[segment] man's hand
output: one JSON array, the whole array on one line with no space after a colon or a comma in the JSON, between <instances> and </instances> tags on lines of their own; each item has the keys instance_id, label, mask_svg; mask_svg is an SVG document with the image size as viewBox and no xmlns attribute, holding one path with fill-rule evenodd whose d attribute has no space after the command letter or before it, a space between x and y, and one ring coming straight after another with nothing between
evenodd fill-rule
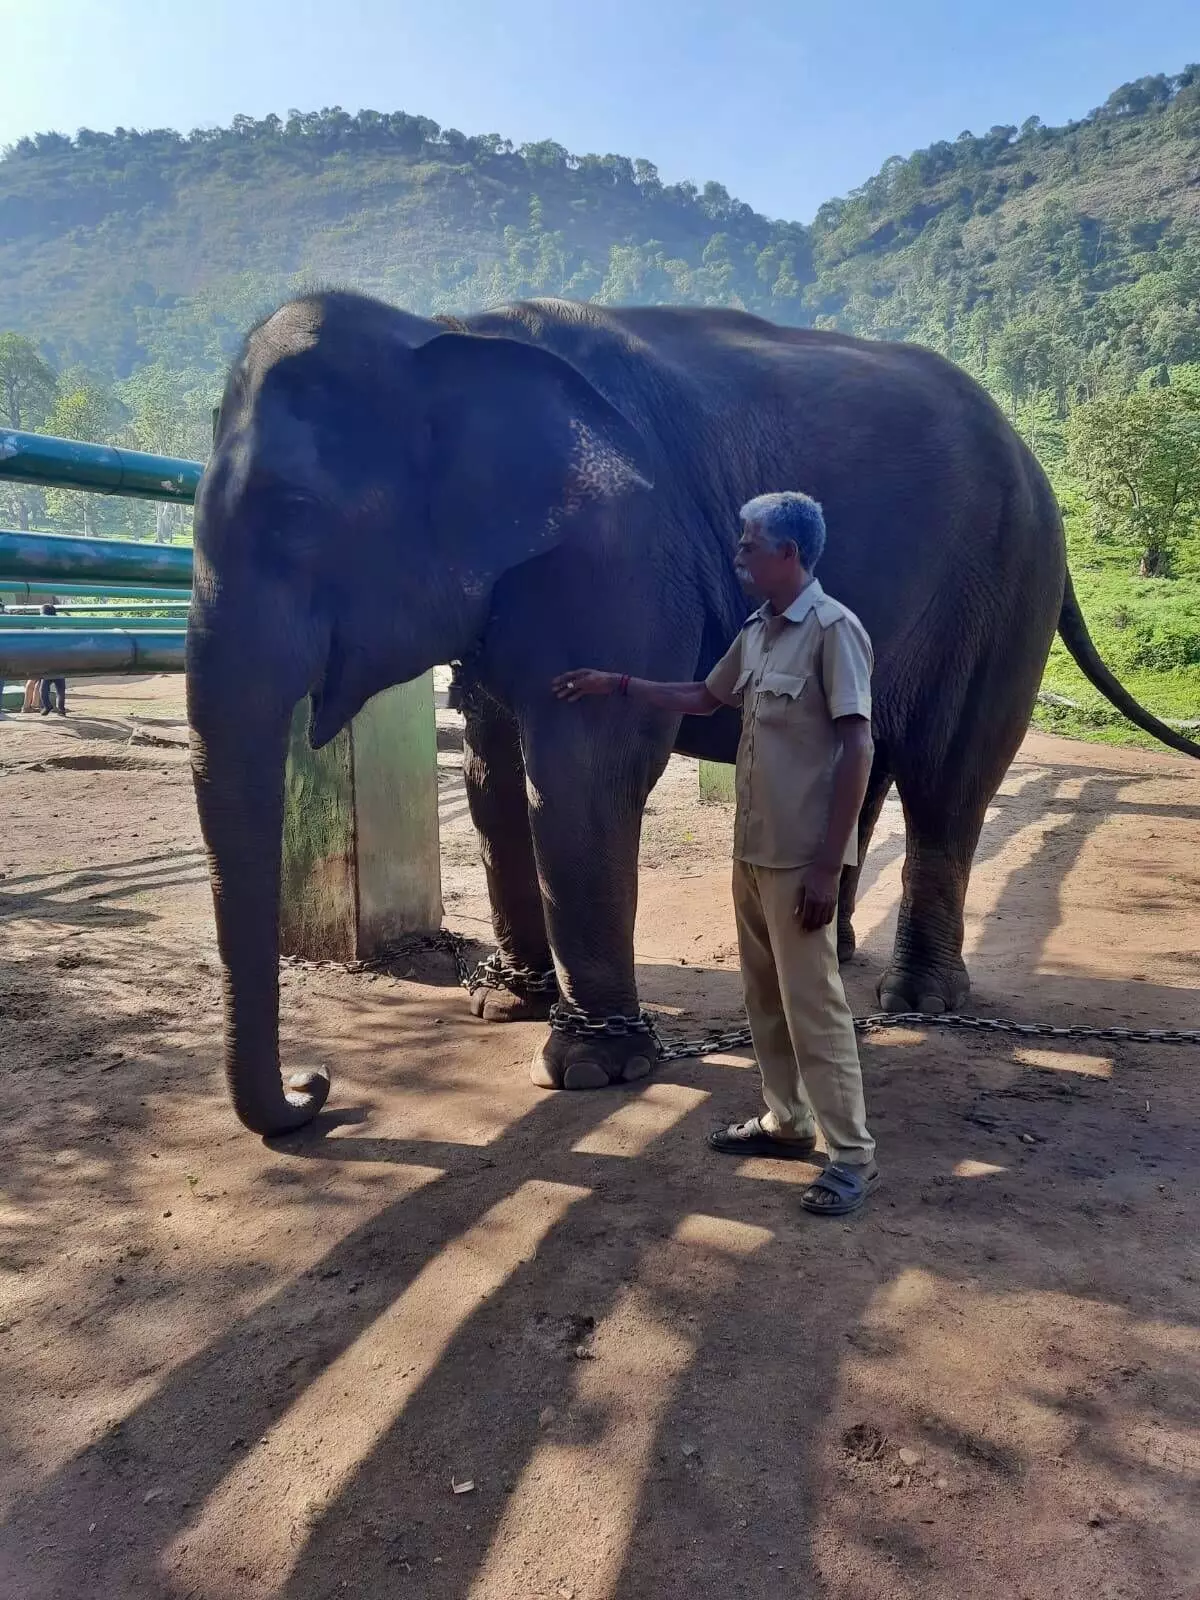
<instances>
[{"instance_id":1,"label":"man's hand","mask_svg":"<svg viewBox=\"0 0 1200 1600\"><path fill-rule=\"evenodd\" d=\"M709 690L703 680L671 683L640 679L618 673L586 668L579 668L559 675L551 681L551 690L558 699L569 702L592 696L610 696L621 692L628 699L679 715L709 716L722 704Z\"/></svg>"},{"instance_id":2,"label":"man's hand","mask_svg":"<svg viewBox=\"0 0 1200 1600\"><path fill-rule=\"evenodd\" d=\"M795 913L804 931L815 931L829 924L836 914L841 876L841 868L828 868L815 863L809 866L804 872Z\"/></svg>"},{"instance_id":3,"label":"man's hand","mask_svg":"<svg viewBox=\"0 0 1200 1600\"><path fill-rule=\"evenodd\" d=\"M594 669L581 668L562 674L552 680L551 688L557 698L571 702L576 701L586 696L604 696L613 694L621 682L620 674Z\"/></svg>"}]
</instances>

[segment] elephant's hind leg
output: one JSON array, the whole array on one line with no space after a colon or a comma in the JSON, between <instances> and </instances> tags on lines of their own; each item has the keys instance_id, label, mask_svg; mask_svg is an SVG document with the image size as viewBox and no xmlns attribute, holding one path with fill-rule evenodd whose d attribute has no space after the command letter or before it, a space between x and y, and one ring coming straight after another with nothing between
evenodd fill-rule
<instances>
[{"instance_id":1,"label":"elephant's hind leg","mask_svg":"<svg viewBox=\"0 0 1200 1600\"><path fill-rule=\"evenodd\" d=\"M465 720L464 777L469 810L478 834L492 910L493 927L501 960L509 965L542 973L554 970L533 851L526 792L526 777L516 722L503 707L477 686L465 688L461 701ZM472 994L471 1010L486 1021L542 1020L557 997L556 987L536 992L518 992L505 988L481 987Z\"/></svg>"},{"instance_id":2,"label":"elephant's hind leg","mask_svg":"<svg viewBox=\"0 0 1200 1600\"><path fill-rule=\"evenodd\" d=\"M973 859L989 801L1008 766L1007 752L994 771L980 775L967 793L944 773L940 783L931 781L931 774L897 773L897 784L905 812L906 854L902 877L902 895L892 960L878 984L881 1007L891 1013L910 1011L938 1014L960 1010L968 998L971 983L962 955L964 932L964 904Z\"/></svg>"},{"instance_id":3,"label":"elephant's hind leg","mask_svg":"<svg viewBox=\"0 0 1200 1600\"><path fill-rule=\"evenodd\" d=\"M839 892L837 949L839 962L847 962L856 950L856 938L852 922L860 877L877 821L893 780L887 755L877 744L873 764L860 814L858 828L858 860L856 866L843 868Z\"/></svg>"}]
</instances>

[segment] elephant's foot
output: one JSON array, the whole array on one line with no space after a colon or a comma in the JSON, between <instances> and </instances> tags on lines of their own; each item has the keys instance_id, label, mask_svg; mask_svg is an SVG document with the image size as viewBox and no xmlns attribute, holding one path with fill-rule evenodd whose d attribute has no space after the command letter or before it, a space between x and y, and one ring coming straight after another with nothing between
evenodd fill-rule
<instances>
[{"instance_id":1,"label":"elephant's foot","mask_svg":"<svg viewBox=\"0 0 1200 1600\"><path fill-rule=\"evenodd\" d=\"M557 995L556 991L547 993L518 993L505 989L482 987L475 990L470 997L470 1008L473 1015L489 1022L541 1021L548 1019Z\"/></svg>"},{"instance_id":2,"label":"elephant's foot","mask_svg":"<svg viewBox=\"0 0 1200 1600\"><path fill-rule=\"evenodd\" d=\"M918 1012L929 1015L959 1012L967 1000L970 992L970 980L965 966L960 962L954 966L934 969L912 969L894 961L884 972L877 989L880 1005L886 1013Z\"/></svg>"},{"instance_id":3,"label":"elephant's foot","mask_svg":"<svg viewBox=\"0 0 1200 1600\"><path fill-rule=\"evenodd\" d=\"M656 1053L649 1037L643 1034L614 1037L575 1037L553 1032L535 1053L530 1068L531 1079L538 1087L571 1090L595 1089L637 1081L649 1075L656 1063Z\"/></svg>"}]
</instances>

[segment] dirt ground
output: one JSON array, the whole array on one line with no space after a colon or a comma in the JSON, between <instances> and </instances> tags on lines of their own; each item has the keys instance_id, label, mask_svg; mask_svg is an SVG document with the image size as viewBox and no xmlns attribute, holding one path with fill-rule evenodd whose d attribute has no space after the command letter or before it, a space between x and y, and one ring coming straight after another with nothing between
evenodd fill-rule
<instances>
[{"instance_id":1,"label":"dirt ground","mask_svg":"<svg viewBox=\"0 0 1200 1600\"><path fill-rule=\"evenodd\" d=\"M0 1058L7 1114L0 1130L0 1594L7 1600L142 1596L220 1600L427 1597L431 1600L826 1600L1200 1597L1200 1250L1197 1246L1197 1048L900 1031L866 1037L862 1056L886 1184L861 1218L806 1219L795 1201L812 1168L709 1157L703 1133L757 1107L753 1063L742 1053L676 1063L635 1092L545 1095L526 1076L538 1026L488 1027L470 1018L446 955L416 952L381 974L292 966L282 978L286 1062L333 1068L331 1104L313 1129L269 1147L236 1126L220 1079L218 977L208 894L184 753L178 679L73 686L72 717L0 720ZM978 1011L1053 1022L1195 1028L1200 977L1200 771L1183 759L1030 737L990 814L971 889L968 943ZM695 804L695 765L677 760L651 800L637 946L642 997L683 1029L737 1015L738 989L727 879L728 812ZM903 833L891 800L865 876L851 998L865 1011L894 923ZM440 757L448 924L483 939L487 913L453 750Z\"/></svg>"}]
</instances>

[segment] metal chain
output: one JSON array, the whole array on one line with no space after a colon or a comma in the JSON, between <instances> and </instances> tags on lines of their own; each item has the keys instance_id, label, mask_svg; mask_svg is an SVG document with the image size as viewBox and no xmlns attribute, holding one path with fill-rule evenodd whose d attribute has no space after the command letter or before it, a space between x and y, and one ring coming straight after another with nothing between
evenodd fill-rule
<instances>
[{"instance_id":1,"label":"metal chain","mask_svg":"<svg viewBox=\"0 0 1200 1600\"><path fill-rule=\"evenodd\" d=\"M560 1002L552 1007L549 1021L552 1030L569 1037L622 1037L635 1035L648 1036L654 1039L657 1053L661 1056L662 1048L651 1014L642 1009L637 1015L613 1014L601 1016L587 1013L579 1008Z\"/></svg>"},{"instance_id":2,"label":"metal chain","mask_svg":"<svg viewBox=\"0 0 1200 1600\"><path fill-rule=\"evenodd\" d=\"M557 974L553 968L541 970L514 966L506 962L498 950L471 968L465 956L466 939L462 936L449 930L443 930L433 937L432 947L446 949L451 953L460 985L470 993L482 987L499 990L508 990L517 994L557 994Z\"/></svg>"},{"instance_id":3,"label":"metal chain","mask_svg":"<svg viewBox=\"0 0 1200 1600\"><path fill-rule=\"evenodd\" d=\"M1044 1023L1021 1023L1007 1019L960 1015L955 1013L935 1014L913 1012L856 1016L853 1023L859 1032L867 1034L903 1027L937 1027L1043 1038L1187 1045L1200 1045L1200 1030L1157 1030L1077 1025L1062 1026ZM720 1050L749 1046L752 1041L749 1027L715 1031L689 1039L664 1038L655 1031L661 1060L671 1060L701 1055Z\"/></svg>"},{"instance_id":4,"label":"metal chain","mask_svg":"<svg viewBox=\"0 0 1200 1600\"><path fill-rule=\"evenodd\" d=\"M908 1025L936 1026L1037 1037L1087 1040L1200 1045L1200 1030L1158 1030L1129 1028L1116 1026L1058 1025L1043 1023L1023 1023L1001 1018L989 1018L948 1013L937 1015L918 1013L877 1014L855 1019L857 1028L867 1032Z\"/></svg>"},{"instance_id":5,"label":"metal chain","mask_svg":"<svg viewBox=\"0 0 1200 1600\"><path fill-rule=\"evenodd\" d=\"M466 941L464 937L449 930L444 929L433 936L432 944L435 948L440 947L449 951L453 959L459 984L470 992L473 973L464 954Z\"/></svg>"},{"instance_id":6,"label":"metal chain","mask_svg":"<svg viewBox=\"0 0 1200 1600\"><path fill-rule=\"evenodd\" d=\"M464 978L460 978L469 993L481 988L508 991L518 995L558 993L557 974L553 968L538 970L526 967L517 967L505 962L497 951L480 963Z\"/></svg>"},{"instance_id":7,"label":"metal chain","mask_svg":"<svg viewBox=\"0 0 1200 1600\"><path fill-rule=\"evenodd\" d=\"M865 1034L910 1026L936 1027L1044 1038L1186 1045L1200 1045L1200 1030L1160 1030L1018 1022L1007 1019L951 1014L908 1013L858 1015L854 1020L856 1029ZM657 1015L642 1009L637 1015L594 1015L560 1002L551 1009L551 1030L570 1037L651 1036L659 1059L666 1062L752 1045L750 1029L746 1025L712 1030L687 1039L660 1033ZM465 958L466 939L450 930L442 930L432 941L434 947L449 950L454 960L460 984L469 991L485 980L476 976L486 968L504 980L510 972L520 977L529 973L534 981L528 992L549 992L557 986L552 969L547 973L530 973L530 969L507 968L497 953L472 969Z\"/></svg>"}]
</instances>

